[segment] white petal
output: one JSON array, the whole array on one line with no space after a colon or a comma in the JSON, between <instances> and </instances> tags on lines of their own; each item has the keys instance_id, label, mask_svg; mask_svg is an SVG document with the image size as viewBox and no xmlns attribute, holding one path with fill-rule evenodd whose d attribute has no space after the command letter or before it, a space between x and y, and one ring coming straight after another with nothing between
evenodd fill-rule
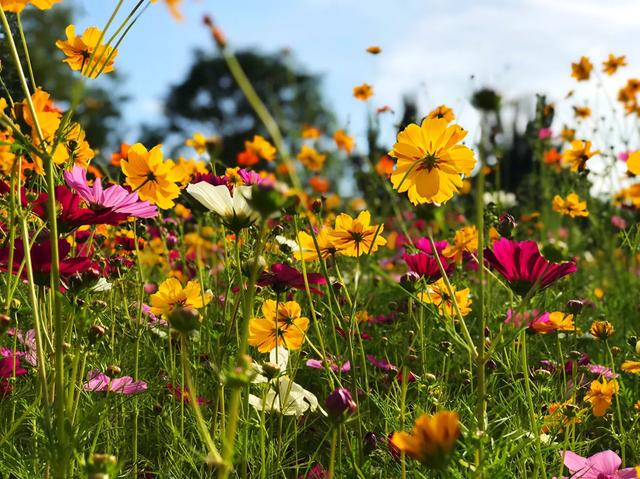
<instances>
[{"instance_id":1,"label":"white petal","mask_svg":"<svg viewBox=\"0 0 640 479\"><path fill-rule=\"evenodd\" d=\"M226 218L233 214L232 198L227 187L223 185L214 186L206 182L201 182L194 184L189 184L186 191L204 206L211 211L213 211L222 217Z\"/></svg>"}]
</instances>

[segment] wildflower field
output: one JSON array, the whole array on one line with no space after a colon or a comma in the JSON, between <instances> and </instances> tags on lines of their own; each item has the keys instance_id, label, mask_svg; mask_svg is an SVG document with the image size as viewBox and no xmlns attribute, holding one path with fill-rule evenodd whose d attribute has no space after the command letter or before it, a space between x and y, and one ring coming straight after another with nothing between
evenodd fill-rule
<instances>
[{"instance_id":1,"label":"wildflower field","mask_svg":"<svg viewBox=\"0 0 640 479\"><path fill-rule=\"evenodd\" d=\"M68 0L0 0L0 479L55 478L403 478L560 478L619 479L640 477L640 136L640 80L627 75L632 59L617 51L600 59L578 51L565 73L574 88L558 99L542 94L526 99L531 109L515 113L498 90L481 85L467 97L471 117L437 101L431 105L379 105L376 84L343 85L353 96L353 115L366 116L366 131L354 131L321 106L315 77L274 56L239 50L212 16L195 25L208 39L184 82L173 86L165 104L166 126L140 129L133 141L116 131L122 99L114 94L121 60L135 47L128 38L153 9L184 22L181 0L112 0L113 11L94 27L75 26ZM365 43L358 54L384 63L385 46ZM146 55L165 61L150 41Z\"/></svg>"}]
</instances>

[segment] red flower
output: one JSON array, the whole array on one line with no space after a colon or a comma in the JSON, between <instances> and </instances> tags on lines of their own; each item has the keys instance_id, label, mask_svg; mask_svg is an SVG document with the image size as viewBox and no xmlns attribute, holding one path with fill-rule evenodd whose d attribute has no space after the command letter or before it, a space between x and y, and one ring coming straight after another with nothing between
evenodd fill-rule
<instances>
[{"instance_id":1,"label":"red flower","mask_svg":"<svg viewBox=\"0 0 640 479\"><path fill-rule=\"evenodd\" d=\"M305 289L304 275L294 268L284 264L278 263L272 265L269 272L263 272L256 283L262 287L266 287L270 286L276 293L283 293L291 288L301 290ZM307 273L307 279L311 292L322 295L322 292L316 288L313 288L312 285L326 285L326 280L321 274L315 273Z\"/></svg>"}]
</instances>

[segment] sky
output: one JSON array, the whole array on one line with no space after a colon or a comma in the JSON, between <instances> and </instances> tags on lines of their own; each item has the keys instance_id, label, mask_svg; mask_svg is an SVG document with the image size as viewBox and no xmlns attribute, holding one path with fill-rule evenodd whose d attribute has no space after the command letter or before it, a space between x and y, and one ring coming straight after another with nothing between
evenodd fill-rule
<instances>
[{"instance_id":1,"label":"sky","mask_svg":"<svg viewBox=\"0 0 640 479\"><path fill-rule=\"evenodd\" d=\"M470 140L477 136L478 117L467 101L476 88L487 86L497 89L506 101L531 98L538 92L546 92L552 100L562 100L569 90L575 89L574 103L594 101L594 85L577 84L570 76L570 64L586 54L598 68L609 53L626 54L629 65L621 76L605 80L604 86L614 98L616 91L629 76L640 76L640 57L639 36L640 0L372 0L241 0L183 0L180 8L185 18L179 23L171 17L163 0L148 7L120 47L116 67L126 77L125 89L132 99L126 108L125 119L131 137L140 122L152 122L160 113L161 101L170 86L185 76L196 48L214 49L209 33L202 25L202 14L212 15L234 49L253 47L265 52L274 52L286 47L292 50L298 63L308 71L322 75L322 87L329 106L336 112L339 123L364 142L366 105L353 98L351 88L364 82L373 85L375 94L369 108L388 105L400 116L403 94L414 94L419 102L421 116L443 103L455 108L460 124L470 132ZM80 28L93 25L103 26L117 2L113 0L73 0L86 11L77 23ZM396 133L393 125L399 118L389 114L382 124L382 139L392 143ZM364 51L370 45L379 45L383 52L375 57ZM125 0L123 11L135 4L135 0ZM559 110L560 120L567 119L570 112Z\"/></svg>"}]
</instances>

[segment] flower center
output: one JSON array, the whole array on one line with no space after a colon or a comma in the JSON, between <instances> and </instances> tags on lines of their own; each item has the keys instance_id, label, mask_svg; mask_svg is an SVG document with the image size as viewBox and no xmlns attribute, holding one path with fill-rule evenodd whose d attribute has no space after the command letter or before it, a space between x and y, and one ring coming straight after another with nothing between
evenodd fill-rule
<instances>
[{"instance_id":1,"label":"flower center","mask_svg":"<svg viewBox=\"0 0 640 479\"><path fill-rule=\"evenodd\" d=\"M437 165L439 159L435 154L431 153L427 153L424 157L420 159L421 164L420 165L419 169L426 169L430 171Z\"/></svg>"}]
</instances>

